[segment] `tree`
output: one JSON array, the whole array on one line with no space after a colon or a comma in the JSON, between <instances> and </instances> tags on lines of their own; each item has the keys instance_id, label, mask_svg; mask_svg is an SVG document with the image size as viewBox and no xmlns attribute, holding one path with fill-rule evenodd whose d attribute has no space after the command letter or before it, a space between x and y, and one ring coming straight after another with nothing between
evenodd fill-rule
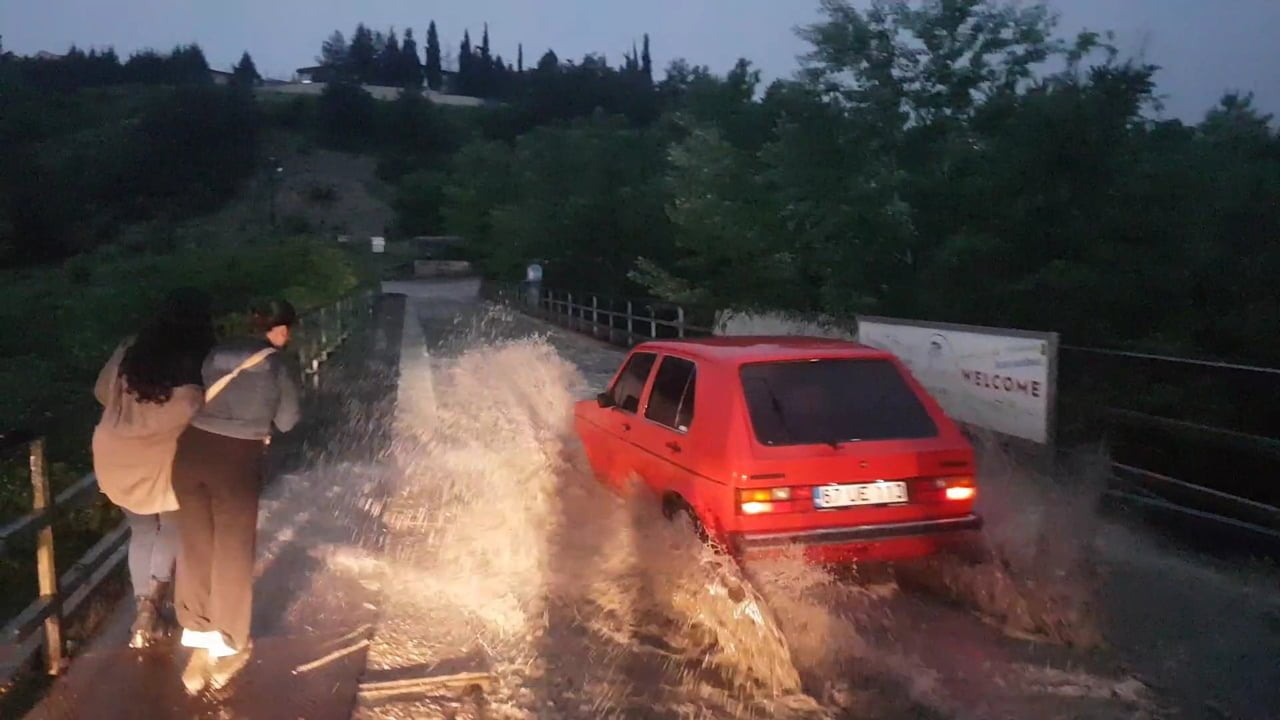
<instances>
[{"instance_id":1,"label":"tree","mask_svg":"<svg viewBox=\"0 0 1280 720\"><path fill-rule=\"evenodd\" d=\"M653 71L652 60L650 52L650 36L645 32L643 40L643 51L641 61L642 67L642 71L647 80L651 87L653 83Z\"/></svg>"},{"instance_id":2,"label":"tree","mask_svg":"<svg viewBox=\"0 0 1280 720\"><path fill-rule=\"evenodd\" d=\"M357 150L375 136L378 105L371 95L358 85L346 82L334 82L327 85L319 97L317 117L321 131L328 142L342 149Z\"/></svg>"},{"instance_id":3,"label":"tree","mask_svg":"<svg viewBox=\"0 0 1280 720\"><path fill-rule=\"evenodd\" d=\"M497 81L497 74L490 48L488 24L485 22L478 60L477 85L477 90L474 94L483 97L494 97Z\"/></svg>"},{"instance_id":4,"label":"tree","mask_svg":"<svg viewBox=\"0 0 1280 720\"><path fill-rule=\"evenodd\" d=\"M345 37L341 31L336 30L322 43L321 54L316 58L317 64L331 68L340 73L347 69L349 61L348 47Z\"/></svg>"},{"instance_id":5,"label":"tree","mask_svg":"<svg viewBox=\"0 0 1280 720\"><path fill-rule=\"evenodd\" d=\"M249 53L245 51L237 65L233 69L233 78L236 83L240 85L249 86L259 83L262 79Z\"/></svg>"},{"instance_id":6,"label":"tree","mask_svg":"<svg viewBox=\"0 0 1280 720\"><path fill-rule=\"evenodd\" d=\"M397 34L393 27L383 38L377 61L376 81L388 85L403 85L405 80L402 76L405 66Z\"/></svg>"},{"instance_id":7,"label":"tree","mask_svg":"<svg viewBox=\"0 0 1280 720\"><path fill-rule=\"evenodd\" d=\"M443 71L441 59L441 49L436 25L433 20L429 26L427 40L425 74L427 84L430 89L436 91L441 91L443 84Z\"/></svg>"},{"instance_id":8,"label":"tree","mask_svg":"<svg viewBox=\"0 0 1280 720\"><path fill-rule=\"evenodd\" d=\"M552 73L557 72L560 68L560 61L554 50L548 49L540 59L537 66L537 71L544 73Z\"/></svg>"},{"instance_id":9,"label":"tree","mask_svg":"<svg viewBox=\"0 0 1280 720\"><path fill-rule=\"evenodd\" d=\"M374 34L361 22L357 27L353 35L348 52L348 64L351 74L357 82L364 83L373 79L376 73L376 64L378 49L375 45Z\"/></svg>"},{"instance_id":10,"label":"tree","mask_svg":"<svg viewBox=\"0 0 1280 720\"><path fill-rule=\"evenodd\" d=\"M523 47L522 43L518 45L517 72L522 73L524 72Z\"/></svg>"},{"instance_id":11,"label":"tree","mask_svg":"<svg viewBox=\"0 0 1280 720\"><path fill-rule=\"evenodd\" d=\"M401 80L407 87L420 88L423 82L423 69L416 42L411 28L407 27L401 47Z\"/></svg>"},{"instance_id":12,"label":"tree","mask_svg":"<svg viewBox=\"0 0 1280 720\"><path fill-rule=\"evenodd\" d=\"M476 72L475 63L469 32L464 30L464 37L460 47L458 59L458 92L464 95L472 95L475 91L476 81L475 76Z\"/></svg>"}]
</instances>

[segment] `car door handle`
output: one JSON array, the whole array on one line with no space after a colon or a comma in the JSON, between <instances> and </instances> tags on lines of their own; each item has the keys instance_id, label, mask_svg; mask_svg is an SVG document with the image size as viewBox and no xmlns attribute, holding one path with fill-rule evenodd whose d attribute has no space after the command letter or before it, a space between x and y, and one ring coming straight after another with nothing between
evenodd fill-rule
<instances>
[{"instance_id":1,"label":"car door handle","mask_svg":"<svg viewBox=\"0 0 1280 720\"><path fill-rule=\"evenodd\" d=\"M673 453L679 453L683 451L681 447L675 440L670 442L666 443L666 447Z\"/></svg>"},{"instance_id":2,"label":"car door handle","mask_svg":"<svg viewBox=\"0 0 1280 720\"><path fill-rule=\"evenodd\" d=\"M630 423L623 423L621 427L623 431L629 431L633 428L632 427Z\"/></svg>"}]
</instances>

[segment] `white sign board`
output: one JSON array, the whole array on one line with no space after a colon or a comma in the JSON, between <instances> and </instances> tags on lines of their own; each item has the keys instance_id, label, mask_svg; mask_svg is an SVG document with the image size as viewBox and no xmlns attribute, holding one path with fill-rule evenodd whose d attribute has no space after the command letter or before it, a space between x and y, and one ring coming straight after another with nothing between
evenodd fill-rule
<instances>
[{"instance_id":1,"label":"white sign board","mask_svg":"<svg viewBox=\"0 0 1280 720\"><path fill-rule=\"evenodd\" d=\"M1057 334L929 323L872 317L858 317L859 342L896 354L953 419L1003 434L1045 444L1052 443L1056 372Z\"/></svg>"},{"instance_id":2,"label":"white sign board","mask_svg":"<svg viewBox=\"0 0 1280 720\"><path fill-rule=\"evenodd\" d=\"M374 253L384 253L385 251L386 242L384 237L375 237L371 237L371 251Z\"/></svg>"},{"instance_id":3,"label":"white sign board","mask_svg":"<svg viewBox=\"0 0 1280 720\"><path fill-rule=\"evenodd\" d=\"M535 283L541 283L543 276L543 270L540 264L529 264L526 270L526 282Z\"/></svg>"}]
</instances>

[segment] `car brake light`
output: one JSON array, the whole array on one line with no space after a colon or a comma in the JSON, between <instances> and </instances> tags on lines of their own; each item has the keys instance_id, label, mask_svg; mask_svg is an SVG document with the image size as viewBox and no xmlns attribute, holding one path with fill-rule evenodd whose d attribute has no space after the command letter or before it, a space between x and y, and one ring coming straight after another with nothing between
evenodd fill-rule
<instances>
[{"instance_id":1,"label":"car brake light","mask_svg":"<svg viewBox=\"0 0 1280 720\"><path fill-rule=\"evenodd\" d=\"M739 491L739 509L742 514L753 515L782 512L792 512L798 509L792 499L794 494L791 487L777 487L760 489L744 489Z\"/></svg>"},{"instance_id":2,"label":"car brake light","mask_svg":"<svg viewBox=\"0 0 1280 720\"><path fill-rule=\"evenodd\" d=\"M947 501L965 501L972 500L976 497L977 491L974 482L974 478L965 476L967 477L959 477L947 478L938 482L945 487L944 495Z\"/></svg>"}]
</instances>

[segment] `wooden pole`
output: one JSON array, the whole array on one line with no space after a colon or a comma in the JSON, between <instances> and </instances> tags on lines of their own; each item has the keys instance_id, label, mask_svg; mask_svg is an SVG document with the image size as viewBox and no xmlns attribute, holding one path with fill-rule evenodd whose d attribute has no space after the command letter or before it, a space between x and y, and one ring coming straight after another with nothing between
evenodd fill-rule
<instances>
[{"instance_id":1,"label":"wooden pole","mask_svg":"<svg viewBox=\"0 0 1280 720\"><path fill-rule=\"evenodd\" d=\"M52 610L44 622L46 669L49 675L58 675L62 668L64 653L61 622L61 611L55 557L52 517L55 509L46 466L44 438L37 438L30 443L29 450L30 474L33 493L33 510L37 513L43 512L50 521L37 534L36 556L39 594L53 604Z\"/></svg>"}]
</instances>

